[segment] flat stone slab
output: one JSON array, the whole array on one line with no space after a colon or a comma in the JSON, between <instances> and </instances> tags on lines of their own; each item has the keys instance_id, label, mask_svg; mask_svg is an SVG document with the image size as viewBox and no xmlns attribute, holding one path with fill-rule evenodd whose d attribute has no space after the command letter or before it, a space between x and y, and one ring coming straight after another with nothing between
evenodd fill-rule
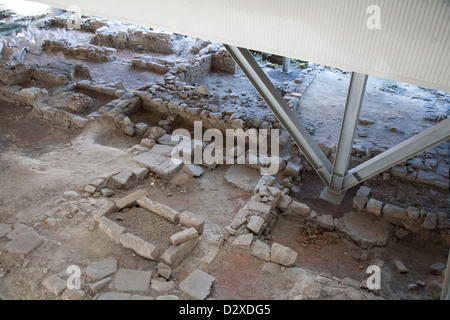
<instances>
[{"instance_id":1,"label":"flat stone slab","mask_svg":"<svg viewBox=\"0 0 450 320\"><path fill-rule=\"evenodd\" d=\"M34 231L34 230L30 228L24 232L20 234L13 240L6 244L6 248L8 252L12 253L21 254L27 254L38 247L44 242L44 238Z\"/></svg>"},{"instance_id":2,"label":"flat stone slab","mask_svg":"<svg viewBox=\"0 0 450 320\"><path fill-rule=\"evenodd\" d=\"M140 189L118 200L117 199L115 203L116 205L118 210L120 210L127 207L135 205L137 200L147 195L148 194L147 190L143 189Z\"/></svg>"},{"instance_id":3,"label":"flat stone slab","mask_svg":"<svg viewBox=\"0 0 450 320\"><path fill-rule=\"evenodd\" d=\"M171 266L172 269L175 268L183 261L188 257L195 248L199 242L198 237L187 241L174 246L169 247L163 254L161 258L164 262Z\"/></svg>"},{"instance_id":4,"label":"flat stone slab","mask_svg":"<svg viewBox=\"0 0 450 320\"><path fill-rule=\"evenodd\" d=\"M122 235L126 230L125 228L119 225L113 221L104 216L100 218L99 228L102 230L113 240L117 243L121 242L120 241L120 238Z\"/></svg>"},{"instance_id":5,"label":"flat stone slab","mask_svg":"<svg viewBox=\"0 0 450 320\"><path fill-rule=\"evenodd\" d=\"M143 197L139 199L138 198L137 202L141 207L158 215L166 219L175 224L178 224L180 214L175 210L169 207L159 203L155 201L150 200L148 197Z\"/></svg>"},{"instance_id":6,"label":"flat stone slab","mask_svg":"<svg viewBox=\"0 0 450 320\"><path fill-rule=\"evenodd\" d=\"M247 228L251 231L256 235L257 235L263 230L263 226L265 222L265 220L261 217L254 215L252 216L251 216L247 225Z\"/></svg>"},{"instance_id":7,"label":"flat stone slab","mask_svg":"<svg viewBox=\"0 0 450 320\"><path fill-rule=\"evenodd\" d=\"M151 171L155 173L158 177L169 180L179 171L182 169L183 165L182 161L178 159L166 157L149 151L141 154L133 158L136 161L141 165L147 167Z\"/></svg>"},{"instance_id":8,"label":"flat stone slab","mask_svg":"<svg viewBox=\"0 0 450 320\"><path fill-rule=\"evenodd\" d=\"M150 280L151 282L152 271L146 271L127 269L119 269L114 276L113 280L113 284L115 289L121 291L145 291L149 288Z\"/></svg>"},{"instance_id":9,"label":"flat stone slab","mask_svg":"<svg viewBox=\"0 0 450 320\"><path fill-rule=\"evenodd\" d=\"M10 232L11 232L12 228L11 226L3 223L1 224L0 225L0 239Z\"/></svg>"},{"instance_id":10,"label":"flat stone slab","mask_svg":"<svg viewBox=\"0 0 450 320\"><path fill-rule=\"evenodd\" d=\"M183 171L191 176L195 177L199 177L203 175L204 173L204 171L200 166L192 164L185 164L183 168Z\"/></svg>"},{"instance_id":11,"label":"flat stone slab","mask_svg":"<svg viewBox=\"0 0 450 320\"><path fill-rule=\"evenodd\" d=\"M105 259L95 263L91 265L86 268L86 275L92 278L93 281L97 281L102 279L116 272L117 270L117 261L115 258L111 257L106 259Z\"/></svg>"},{"instance_id":12,"label":"flat stone slab","mask_svg":"<svg viewBox=\"0 0 450 320\"><path fill-rule=\"evenodd\" d=\"M253 192L260 178L260 174L259 171L251 168L249 168L243 165L236 165L230 167L227 171L224 177L227 182L238 188L247 192Z\"/></svg>"},{"instance_id":13,"label":"flat stone slab","mask_svg":"<svg viewBox=\"0 0 450 320\"><path fill-rule=\"evenodd\" d=\"M97 300L131 300L132 295L128 293L109 292L108 292L100 295Z\"/></svg>"},{"instance_id":14,"label":"flat stone slab","mask_svg":"<svg viewBox=\"0 0 450 320\"><path fill-rule=\"evenodd\" d=\"M364 248L370 248L374 246L384 246L387 244L392 227L390 223L385 220L374 216L366 212L359 212L351 211L342 218L338 219L337 220L335 225L336 229L346 234L356 243Z\"/></svg>"},{"instance_id":15,"label":"flat stone slab","mask_svg":"<svg viewBox=\"0 0 450 320\"><path fill-rule=\"evenodd\" d=\"M215 278L207 273L198 269L193 272L185 279L180 283L180 289L191 297L198 300L203 300L207 298L210 293L213 284L215 280Z\"/></svg>"},{"instance_id":16,"label":"flat stone slab","mask_svg":"<svg viewBox=\"0 0 450 320\"><path fill-rule=\"evenodd\" d=\"M290 248L282 245L278 243L273 243L271 249L271 262L272 262L285 266L289 266L287 267L293 266L297 258L297 252L296 252Z\"/></svg>"},{"instance_id":17,"label":"flat stone slab","mask_svg":"<svg viewBox=\"0 0 450 320\"><path fill-rule=\"evenodd\" d=\"M124 247L128 249L132 249L135 253L141 256L151 260L156 261L159 255L157 248L153 245L147 242L141 238L132 234L128 233L124 233L120 238L120 242Z\"/></svg>"},{"instance_id":18,"label":"flat stone slab","mask_svg":"<svg viewBox=\"0 0 450 320\"><path fill-rule=\"evenodd\" d=\"M186 229L170 236L170 241L171 241L173 245L176 245L185 242L194 238L198 237L198 233L196 229L194 228L189 228L187 229Z\"/></svg>"},{"instance_id":19,"label":"flat stone slab","mask_svg":"<svg viewBox=\"0 0 450 320\"><path fill-rule=\"evenodd\" d=\"M112 177L113 180L119 184L123 186L127 185L129 183L133 176L133 173L130 171L124 170L126 171L122 171L116 175Z\"/></svg>"},{"instance_id":20,"label":"flat stone slab","mask_svg":"<svg viewBox=\"0 0 450 320\"><path fill-rule=\"evenodd\" d=\"M180 214L180 224L190 228L191 227L195 228L199 234L202 234L204 230L205 223L205 219L199 217L195 214L191 212L187 211L185 211Z\"/></svg>"},{"instance_id":21,"label":"flat stone slab","mask_svg":"<svg viewBox=\"0 0 450 320\"><path fill-rule=\"evenodd\" d=\"M163 156L168 158L171 157L172 149L173 151L173 146L170 145L156 144L151 148L150 152L155 154ZM176 146L176 143L175 144Z\"/></svg>"},{"instance_id":22,"label":"flat stone slab","mask_svg":"<svg viewBox=\"0 0 450 320\"><path fill-rule=\"evenodd\" d=\"M56 295L60 295L67 287L67 283L56 275L52 275L44 280L42 283L47 289L48 290Z\"/></svg>"}]
</instances>

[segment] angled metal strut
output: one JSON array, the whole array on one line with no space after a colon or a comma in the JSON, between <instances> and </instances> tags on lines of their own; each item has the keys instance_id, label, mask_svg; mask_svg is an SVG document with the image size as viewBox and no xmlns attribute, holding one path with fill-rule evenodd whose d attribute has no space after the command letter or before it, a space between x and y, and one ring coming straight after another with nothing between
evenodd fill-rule
<instances>
[{"instance_id":1,"label":"angled metal strut","mask_svg":"<svg viewBox=\"0 0 450 320\"><path fill-rule=\"evenodd\" d=\"M443 121L352 169L348 170L357 125L361 109L368 77L369 76L353 72L348 93L334 164L332 165L294 113L288 106L264 72L250 54L249 50L229 45L224 46L264 99L280 122L290 135L327 187L324 192L329 192L335 195L341 195L339 200L324 199L338 204L342 199L342 192L380 173L401 162L450 138L450 118Z\"/></svg>"}]
</instances>

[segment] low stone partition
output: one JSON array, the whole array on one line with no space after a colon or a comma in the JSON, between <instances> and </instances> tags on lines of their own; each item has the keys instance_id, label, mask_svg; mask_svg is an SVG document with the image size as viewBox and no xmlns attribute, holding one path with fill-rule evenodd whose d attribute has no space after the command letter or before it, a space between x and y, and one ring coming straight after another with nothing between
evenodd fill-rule
<instances>
[{"instance_id":1,"label":"low stone partition","mask_svg":"<svg viewBox=\"0 0 450 320\"><path fill-rule=\"evenodd\" d=\"M171 33L154 31L132 30L128 28L121 28L124 30L117 31L113 31L107 25L96 30L95 36L91 41L92 44L100 46L105 46L120 49L130 49L139 52L155 52L169 54L173 53L173 41Z\"/></svg>"},{"instance_id":2,"label":"low stone partition","mask_svg":"<svg viewBox=\"0 0 450 320\"><path fill-rule=\"evenodd\" d=\"M142 189L134 192L114 202L109 202L99 210L94 213L94 217L99 224L99 228L105 232L111 239L120 244L125 248L133 250L137 254L145 258L163 263L170 269L174 269L186 259L196 247L200 240L200 235L203 231L205 221L200 219L192 213L187 211L180 213L173 209L148 198L147 190ZM108 218L107 215L120 210L137 205L147 210L152 214L156 214L174 225L181 225L180 231L170 236L171 246L164 251L156 246L129 232L123 227Z\"/></svg>"},{"instance_id":3,"label":"low stone partition","mask_svg":"<svg viewBox=\"0 0 450 320\"><path fill-rule=\"evenodd\" d=\"M117 58L116 53L116 49L108 47L102 46L97 46L89 44L85 45L71 45L68 41L64 40L45 40L43 44L43 50L48 53L63 52L67 56L71 58L82 60L90 60L100 62L106 62L111 61Z\"/></svg>"}]
</instances>

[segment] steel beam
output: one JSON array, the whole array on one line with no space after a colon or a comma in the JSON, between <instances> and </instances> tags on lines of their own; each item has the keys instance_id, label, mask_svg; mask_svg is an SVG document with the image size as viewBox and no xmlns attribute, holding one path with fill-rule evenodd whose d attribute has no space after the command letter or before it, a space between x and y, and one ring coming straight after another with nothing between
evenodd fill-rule
<instances>
[{"instance_id":1,"label":"steel beam","mask_svg":"<svg viewBox=\"0 0 450 320\"><path fill-rule=\"evenodd\" d=\"M288 73L291 71L291 58L283 57L283 72Z\"/></svg>"},{"instance_id":2,"label":"steel beam","mask_svg":"<svg viewBox=\"0 0 450 320\"><path fill-rule=\"evenodd\" d=\"M264 99L280 122L296 143L311 165L316 171L324 183L328 185L330 181L332 168L331 164L323 152L318 146L301 123L293 111L289 107L283 99L267 76L250 54L249 50L229 45L224 45L233 58Z\"/></svg>"},{"instance_id":3,"label":"steel beam","mask_svg":"<svg viewBox=\"0 0 450 320\"><path fill-rule=\"evenodd\" d=\"M416 155L421 152L426 150L450 138L450 118L445 120L403 142L356 167L348 171L348 172L344 179L342 190L348 189L390 168L395 165Z\"/></svg>"},{"instance_id":4,"label":"steel beam","mask_svg":"<svg viewBox=\"0 0 450 320\"><path fill-rule=\"evenodd\" d=\"M356 132L356 128L360 113L366 87L368 76L363 74L353 72L351 78L348 92L346 105L342 122L332 173L329 190L338 193L342 192L342 187L345 175L348 169L351 157L351 153Z\"/></svg>"}]
</instances>

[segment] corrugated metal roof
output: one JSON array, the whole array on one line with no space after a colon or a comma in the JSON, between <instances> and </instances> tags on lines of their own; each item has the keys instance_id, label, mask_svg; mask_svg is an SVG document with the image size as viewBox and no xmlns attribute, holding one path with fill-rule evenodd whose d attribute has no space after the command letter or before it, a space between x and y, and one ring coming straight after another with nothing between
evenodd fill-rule
<instances>
[{"instance_id":1,"label":"corrugated metal roof","mask_svg":"<svg viewBox=\"0 0 450 320\"><path fill-rule=\"evenodd\" d=\"M314 62L385 78L417 84L422 86L450 91L450 0L255 0L131 0L127 1L115 0L44 0L39 2L66 9L71 5L78 5L83 13L155 28L256 50ZM366 24L373 12L368 13L367 8L373 4L380 8L380 19L381 29L369 29Z\"/></svg>"}]
</instances>

